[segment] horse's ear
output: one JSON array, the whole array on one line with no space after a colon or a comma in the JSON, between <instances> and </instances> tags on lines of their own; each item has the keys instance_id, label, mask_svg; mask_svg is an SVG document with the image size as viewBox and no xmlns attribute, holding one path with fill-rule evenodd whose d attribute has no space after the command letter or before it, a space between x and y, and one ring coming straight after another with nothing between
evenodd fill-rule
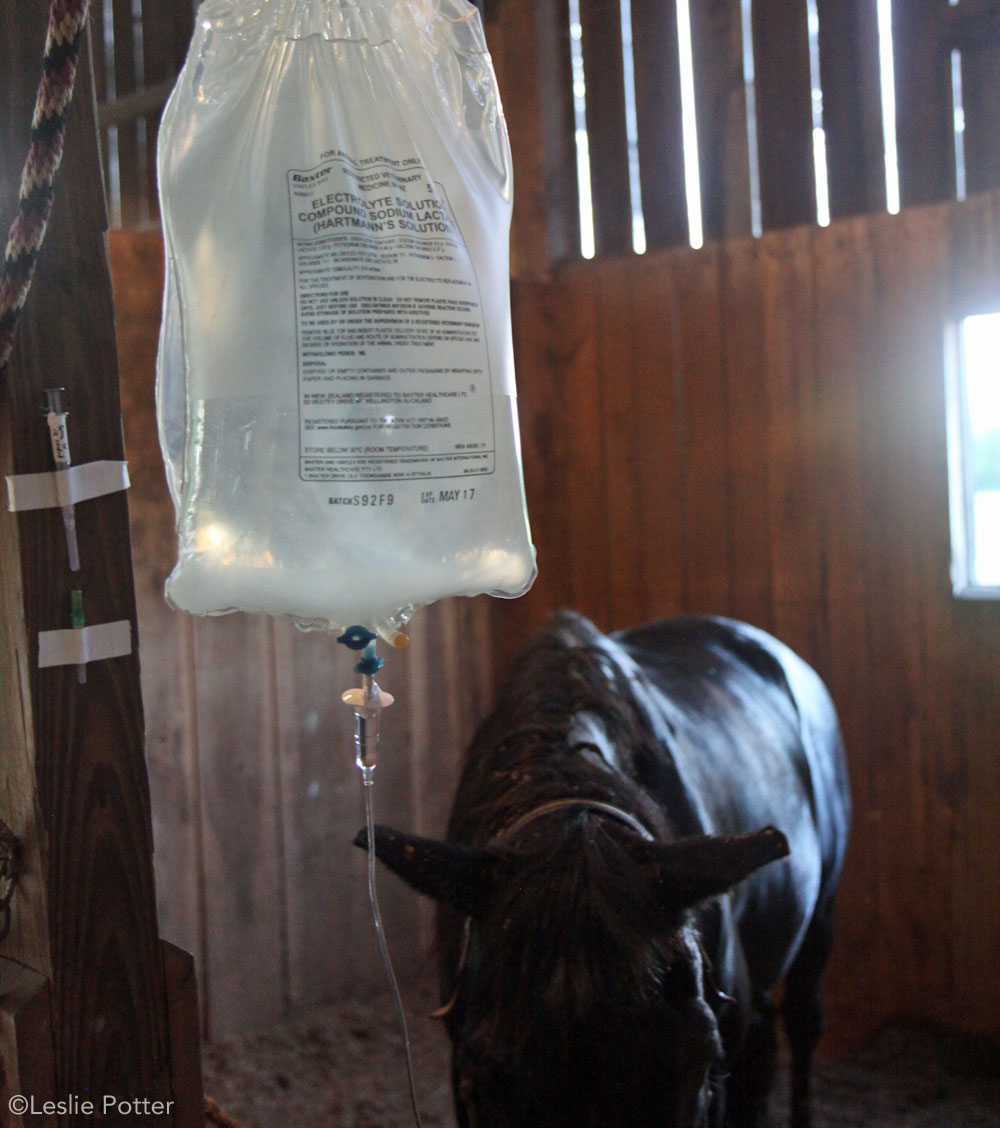
<instances>
[{"instance_id":1,"label":"horse's ear","mask_svg":"<svg viewBox=\"0 0 1000 1128\"><path fill-rule=\"evenodd\" d=\"M490 897L501 861L500 856L488 850L411 835L378 824L374 829L376 855L380 861L416 890L465 914L475 914L481 911ZM355 837L354 844L365 850L369 845L367 828L362 828Z\"/></svg>"},{"instance_id":2,"label":"horse's ear","mask_svg":"<svg viewBox=\"0 0 1000 1128\"><path fill-rule=\"evenodd\" d=\"M698 836L656 846L653 864L666 901L679 908L690 908L712 897L722 894L766 864L789 855L788 841L775 827L767 827L758 831L732 836Z\"/></svg>"}]
</instances>

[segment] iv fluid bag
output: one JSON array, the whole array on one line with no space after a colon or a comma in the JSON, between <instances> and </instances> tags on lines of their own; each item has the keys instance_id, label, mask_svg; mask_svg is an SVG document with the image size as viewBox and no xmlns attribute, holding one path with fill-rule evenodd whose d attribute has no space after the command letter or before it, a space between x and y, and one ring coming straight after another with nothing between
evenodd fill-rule
<instances>
[{"instance_id":1,"label":"iv fluid bag","mask_svg":"<svg viewBox=\"0 0 1000 1128\"><path fill-rule=\"evenodd\" d=\"M301 627L333 629L361 623L389 637L420 606L450 595L521 595L536 574L521 477L509 305L510 154L502 112L478 12L464 0L206 0L199 9L196 35L162 120L158 159L167 266L157 383L160 438L177 516L180 558L165 587L173 607L209 616L236 610L291 615Z\"/></svg>"}]
</instances>

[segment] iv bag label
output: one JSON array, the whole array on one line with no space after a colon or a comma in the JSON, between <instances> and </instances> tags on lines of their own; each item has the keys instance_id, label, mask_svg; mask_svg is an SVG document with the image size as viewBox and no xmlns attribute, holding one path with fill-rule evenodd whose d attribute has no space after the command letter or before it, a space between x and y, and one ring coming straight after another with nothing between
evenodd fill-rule
<instances>
[{"instance_id":1,"label":"iv bag label","mask_svg":"<svg viewBox=\"0 0 1000 1128\"><path fill-rule=\"evenodd\" d=\"M495 440L492 387L483 311L475 269L442 185L431 180L418 157L396 160L380 156L359 161L335 150L316 168L288 171L296 305L299 416L300 478L315 481L374 481L465 477L495 472Z\"/></svg>"}]
</instances>

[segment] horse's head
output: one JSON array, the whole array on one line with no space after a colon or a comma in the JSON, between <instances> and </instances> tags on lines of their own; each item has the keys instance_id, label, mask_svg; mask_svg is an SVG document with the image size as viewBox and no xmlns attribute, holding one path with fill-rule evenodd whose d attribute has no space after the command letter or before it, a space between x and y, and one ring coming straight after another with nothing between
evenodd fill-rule
<instances>
[{"instance_id":1,"label":"horse's head","mask_svg":"<svg viewBox=\"0 0 1000 1128\"><path fill-rule=\"evenodd\" d=\"M415 888L468 918L447 1019L453 1042L453 1079L459 1123L465 1128L615 1128L698 1128L711 1122L712 1072L721 1052L714 996L690 910L724 891L789 850L782 834L772 828L734 837L701 837L665 843L642 839L617 822L586 809L541 820L510 841L502 837L480 848L441 842L378 827L374 836L378 858ZM368 845L364 830L356 843Z\"/></svg>"}]
</instances>

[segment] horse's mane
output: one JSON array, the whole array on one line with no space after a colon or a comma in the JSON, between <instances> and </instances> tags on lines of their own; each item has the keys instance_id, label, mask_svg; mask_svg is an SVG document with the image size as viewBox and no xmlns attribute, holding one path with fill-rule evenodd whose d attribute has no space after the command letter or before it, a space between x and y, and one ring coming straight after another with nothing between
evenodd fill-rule
<instances>
[{"instance_id":1,"label":"horse's mane","mask_svg":"<svg viewBox=\"0 0 1000 1128\"><path fill-rule=\"evenodd\" d=\"M662 751L641 698L645 684L642 676L619 646L576 613L558 613L519 660L500 693L496 707L478 729L467 751L448 835L451 840L482 844L531 808L553 799L577 795L622 805L660 830L661 811L637 783L637 765L653 761ZM587 712L602 725L621 762L622 772L610 772L594 757L580 754L594 747L586 742L569 743L575 717Z\"/></svg>"}]
</instances>

